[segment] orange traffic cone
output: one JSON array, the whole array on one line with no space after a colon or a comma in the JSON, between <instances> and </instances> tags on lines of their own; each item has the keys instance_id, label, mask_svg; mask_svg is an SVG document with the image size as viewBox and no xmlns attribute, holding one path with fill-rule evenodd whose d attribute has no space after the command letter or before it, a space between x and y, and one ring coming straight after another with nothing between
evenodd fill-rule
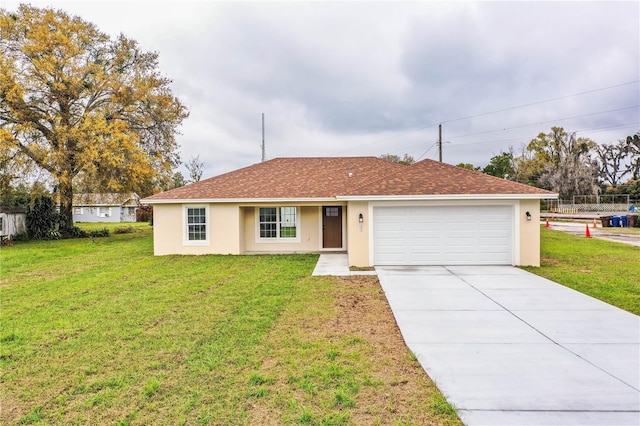
<instances>
[{"instance_id":1,"label":"orange traffic cone","mask_svg":"<svg viewBox=\"0 0 640 426\"><path fill-rule=\"evenodd\" d=\"M591 238L591 237L588 225L586 225L586 238Z\"/></svg>"},{"instance_id":2,"label":"orange traffic cone","mask_svg":"<svg viewBox=\"0 0 640 426\"><path fill-rule=\"evenodd\" d=\"M595 218L594 217L593 224L593 228L597 228L597 223Z\"/></svg>"},{"instance_id":3,"label":"orange traffic cone","mask_svg":"<svg viewBox=\"0 0 640 426\"><path fill-rule=\"evenodd\" d=\"M549 228L549 222L547 218L545 227L548 228Z\"/></svg>"}]
</instances>

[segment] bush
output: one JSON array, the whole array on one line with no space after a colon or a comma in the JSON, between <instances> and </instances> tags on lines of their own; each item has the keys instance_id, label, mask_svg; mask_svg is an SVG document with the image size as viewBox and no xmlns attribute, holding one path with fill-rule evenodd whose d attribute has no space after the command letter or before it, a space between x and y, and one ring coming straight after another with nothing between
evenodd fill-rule
<instances>
[{"instance_id":1,"label":"bush","mask_svg":"<svg viewBox=\"0 0 640 426\"><path fill-rule=\"evenodd\" d=\"M89 232L89 236L93 238L96 237L108 237L110 234L109 230L107 228L103 228L102 230L91 231Z\"/></svg>"},{"instance_id":2,"label":"bush","mask_svg":"<svg viewBox=\"0 0 640 426\"><path fill-rule=\"evenodd\" d=\"M136 231L134 227L129 226L127 227L118 227L114 229L114 234L126 234L133 233Z\"/></svg>"},{"instance_id":3,"label":"bush","mask_svg":"<svg viewBox=\"0 0 640 426\"><path fill-rule=\"evenodd\" d=\"M11 240L15 242L20 241L22 242L30 240L29 239L28 234L25 232L21 232L11 236Z\"/></svg>"},{"instance_id":4,"label":"bush","mask_svg":"<svg viewBox=\"0 0 640 426\"><path fill-rule=\"evenodd\" d=\"M27 232L30 238L35 239L45 240L60 239L60 234L58 231L60 217L57 211L52 198L45 195L39 195L34 198L27 214L26 221Z\"/></svg>"},{"instance_id":5,"label":"bush","mask_svg":"<svg viewBox=\"0 0 640 426\"><path fill-rule=\"evenodd\" d=\"M85 238L89 237L89 234L87 232L76 226L75 226L72 228L71 235L72 238Z\"/></svg>"}]
</instances>

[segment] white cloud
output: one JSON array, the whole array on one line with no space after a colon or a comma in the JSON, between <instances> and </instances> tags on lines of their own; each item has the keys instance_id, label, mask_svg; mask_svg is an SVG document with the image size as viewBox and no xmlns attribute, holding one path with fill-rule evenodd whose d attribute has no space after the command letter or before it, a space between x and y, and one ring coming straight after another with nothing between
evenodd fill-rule
<instances>
[{"instance_id":1,"label":"white cloud","mask_svg":"<svg viewBox=\"0 0 640 426\"><path fill-rule=\"evenodd\" d=\"M639 122L639 108L567 120L559 119L640 104L640 87L638 83L486 115L480 114L640 79L640 4L636 2L411 2L407 3L385 2L253 2L249 3L146 1L110 2L73 2L49 0L32 5L60 8L96 24L102 30L114 36L120 32L138 41L144 50L159 51L161 71L174 81L173 90L191 110L180 137L183 160L199 153L207 177L260 161L261 113L266 113L267 157L307 155L378 155L386 153L421 155L437 140L437 123L444 122L445 162L485 165L490 157L512 146L517 147L556 124L600 142L611 142L640 130L640 124L606 130L599 129ZM16 9L17 2L2 1L3 8ZM437 152L432 148L426 156L436 158ZM450 121L468 115L476 118Z\"/></svg>"}]
</instances>

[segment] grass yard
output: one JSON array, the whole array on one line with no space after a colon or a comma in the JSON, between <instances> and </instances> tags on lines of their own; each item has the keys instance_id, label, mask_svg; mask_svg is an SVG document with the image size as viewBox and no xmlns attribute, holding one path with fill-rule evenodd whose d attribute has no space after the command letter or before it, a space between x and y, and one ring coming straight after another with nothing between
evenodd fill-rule
<instances>
[{"instance_id":1,"label":"grass yard","mask_svg":"<svg viewBox=\"0 0 640 426\"><path fill-rule=\"evenodd\" d=\"M0 319L0 424L103 424L126 425L160 424L219 425L271 424L308 425L384 424L397 425L461 425L454 411L406 348L376 277L335 278L310 276L317 259L316 255L250 256L152 256L151 226L133 223L136 233L114 234L117 225L85 224L83 229L111 228L112 236L104 238L22 243L0 249L1 304Z\"/></svg>"},{"instance_id":2,"label":"grass yard","mask_svg":"<svg viewBox=\"0 0 640 426\"><path fill-rule=\"evenodd\" d=\"M541 227L541 268L526 267L525 269L633 313L640 316L640 247L619 243L608 242L594 238L588 239Z\"/></svg>"}]
</instances>

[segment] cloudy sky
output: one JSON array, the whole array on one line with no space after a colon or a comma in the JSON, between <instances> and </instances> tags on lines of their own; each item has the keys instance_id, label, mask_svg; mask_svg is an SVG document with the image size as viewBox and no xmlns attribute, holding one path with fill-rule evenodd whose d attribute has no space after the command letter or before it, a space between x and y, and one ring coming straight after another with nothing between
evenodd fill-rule
<instances>
[{"instance_id":1,"label":"cloudy sky","mask_svg":"<svg viewBox=\"0 0 640 426\"><path fill-rule=\"evenodd\" d=\"M341 156L394 154L437 159L438 123L443 123L443 161L453 164L464 162L484 167L491 157L512 147L517 151L539 133L557 125L602 144L613 142L640 131L640 2L243 2L173 1L79 2L50 0L29 2L34 6L58 8L96 24L103 31L114 36L121 33L138 41L144 50L159 51L161 72L173 80L173 92L190 108L190 117L184 122L179 139L183 161L198 154L208 177L261 161L261 113L265 114L267 158L290 156ZM15 11L19 2L0 0L0 7Z\"/></svg>"}]
</instances>

